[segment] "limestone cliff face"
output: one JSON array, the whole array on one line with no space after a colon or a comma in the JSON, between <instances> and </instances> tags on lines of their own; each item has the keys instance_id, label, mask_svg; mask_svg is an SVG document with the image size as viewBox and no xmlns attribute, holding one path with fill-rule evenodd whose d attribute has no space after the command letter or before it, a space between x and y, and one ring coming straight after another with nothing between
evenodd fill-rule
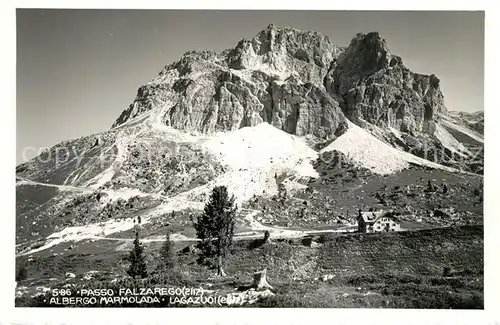
<instances>
[{"instance_id":1,"label":"limestone cliff face","mask_svg":"<svg viewBox=\"0 0 500 325\"><path fill-rule=\"evenodd\" d=\"M217 53L209 51L192 51L185 54L177 61L165 67L155 79L139 88L135 101L122 113L112 126L116 126L152 110L157 111L162 123L179 129L207 133L232 130L265 122L292 134L303 135L310 134L325 140L330 139L343 132L349 119L357 124L370 123L382 127L389 126L413 135L433 132L433 123L438 119L438 113L446 112L437 77L413 73L403 65L401 58L390 53L384 40L376 33L358 34L347 48L333 45L326 36L316 32L306 32L288 28L279 28L271 25L250 40L243 39L233 48Z\"/></svg>"},{"instance_id":2,"label":"limestone cliff face","mask_svg":"<svg viewBox=\"0 0 500 325\"><path fill-rule=\"evenodd\" d=\"M430 133L434 131L434 124L438 119L438 113L446 112L443 97L439 87L439 80L434 74L430 76L414 73L404 66L401 57L394 55L388 50L385 40L381 39L378 33L370 33L368 34L359 34L352 40L350 45L339 57L325 79L325 85L329 93L337 98L346 116L357 124L361 124L365 121L384 128L389 126L412 135L416 135L422 132Z\"/></svg>"},{"instance_id":3,"label":"limestone cliff face","mask_svg":"<svg viewBox=\"0 0 500 325\"><path fill-rule=\"evenodd\" d=\"M337 58L339 54L343 51L342 47L335 46L330 42L328 38L320 33L311 31L306 32L288 28L278 28L271 25L266 29L260 32L256 37L251 40L241 40L234 49L230 50L228 57L228 63L231 68L241 70L248 69L252 70L256 69L283 77L289 76L294 72L301 80L319 84L323 84L323 79L329 68L331 62Z\"/></svg>"}]
</instances>

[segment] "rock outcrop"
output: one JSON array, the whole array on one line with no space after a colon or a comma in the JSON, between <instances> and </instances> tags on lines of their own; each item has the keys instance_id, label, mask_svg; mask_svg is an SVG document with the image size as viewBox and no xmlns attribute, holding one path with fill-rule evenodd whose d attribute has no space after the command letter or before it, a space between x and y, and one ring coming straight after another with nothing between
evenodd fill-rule
<instances>
[{"instance_id":1,"label":"rock outcrop","mask_svg":"<svg viewBox=\"0 0 500 325\"><path fill-rule=\"evenodd\" d=\"M346 117L362 127L364 121L383 127L392 127L398 130L414 135L424 132L429 133L434 132L434 122L438 120L437 114L446 112L443 97L439 87L439 80L434 74L430 76L414 73L404 66L401 57L394 55L388 50L386 42L376 32L365 34L358 34L351 42L348 48L339 56L338 60L325 79L325 85L329 93L338 99Z\"/></svg>"}]
</instances>

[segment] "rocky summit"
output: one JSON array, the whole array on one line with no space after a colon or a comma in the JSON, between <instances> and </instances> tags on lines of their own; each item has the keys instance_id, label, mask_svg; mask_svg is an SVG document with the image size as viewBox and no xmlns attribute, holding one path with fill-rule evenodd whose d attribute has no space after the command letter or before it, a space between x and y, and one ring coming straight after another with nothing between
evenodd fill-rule
<instances>
[{"instance_id":1,"label":"rocky summit","mask_svg":"<svg viewBox=\"0 0 500 325\"><path fill-rule=\"evenodd\" d=\"M156 253L168 232L178 265L178 275L146 279L161 286L201 287L207 292L240 297L243 305L271 306L382 307L482 308L483 144L484 114L447 111L438 77L419 74L409 70L378 33L357 34L347 47L336 46L322 33L270 26L251 39L238 41L235 47L219 52L191 51L162 69L157 77L139 88L134 102L124 110L108 131L62 142L16 168L16 259L17 271L16 306L46 306L53 288L119 288L131 284L127 255L143 246L148 270L154 274L162 255ZM231 281L220 281L208 275L212 271L199 263L198 231L195 225L215 187L224 186L235 199L234 247L225 261ZM360 217L388 210L398 223L396 233L359 234ZM253 273L257 288L277 288L272 292L251 289L240 281Z\"/></svg>"},{"instance_id":2,"label":"rocky summit","mask_svg":"<svg viewBox=\"0 0 500 325\"><path fill-rule=\"evenodd\" d=\"M385 41L376 32L367 34L359 34L354 38L349 46L339 57L330 70L325 81L325 85L328 89L328 93L337 98L343 111L349 119L360 124L367 122L383 127L392 127L398 130L414 135L434 132L434 122L438 122L437 113L446 112L443 96L439 87L439 79L434 75L425 75L414 73L404 66L401 57L395 55L390 52Z\"/></svg>"},{"instance_id":3,"label":"rocky summit","mask_svg":"<svg viewBox=\"0 0 500 325\"><path fill-rule=\"evenodd\" d=\"M122 113L113 126L118 126L133 118L152 110L159 110L162 123L178 129L208 133L216 131L228 131L267 122L280 129L292 134L303 135L310 134L323 138L328 138L346 127L345 119L337 101L327 91L323 84L325 77L330 71L332 63L344 49L333 45L326 36L316 32L304 32L289 28L278 28L271 25L251 40L241 40L235 48L216 53L208 51L195 51L184 54L182 58L172 64L165 67L155 79L139 88L135 101Z\"/></svg>"},{"instance_id":4,"label":"rocky summit","mask_svg":"<svg viewBox=\"0 0 500 325\"><path fill-rule=\"evenodd\" d=\"M162 123L178 129L208 133L216 131L228 131L265 122L291 134L302 135L310 134L327 141L346 130L346 117L359 125L369 123L383 127L390 127L414 135L421 133L432 133L439 114L446 111L438 77L414 73L404 66L401 58L390 52L385 41L378 33L358 34L348 47L334 46L329 38L317 32L305 32L290 28L281 28L271 25L250 40L243 39L233 48L218 53L207 51L193 51L186 53L177 61L165 67L155 79L139 88L136 99L119 117L112 126L117 126L152 110L158 110Z\"/></svg>"}]
</instances>

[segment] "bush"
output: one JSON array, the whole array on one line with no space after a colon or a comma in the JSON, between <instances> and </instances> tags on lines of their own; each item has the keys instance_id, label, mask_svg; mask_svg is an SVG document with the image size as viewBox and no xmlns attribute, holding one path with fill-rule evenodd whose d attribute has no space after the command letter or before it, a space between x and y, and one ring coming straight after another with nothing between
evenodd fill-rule
<instances>
[{"instance_id":1,"label":"bush","mask_svg":"<svg viewBox=\"0 0 500 325\"><path fill-rule=\"evenodd\" d=\"M26 268L24 266L20 266L17 271L16 274L16 282L19 282L27 279L28 274Z\"/></svg>"}]
</instances>

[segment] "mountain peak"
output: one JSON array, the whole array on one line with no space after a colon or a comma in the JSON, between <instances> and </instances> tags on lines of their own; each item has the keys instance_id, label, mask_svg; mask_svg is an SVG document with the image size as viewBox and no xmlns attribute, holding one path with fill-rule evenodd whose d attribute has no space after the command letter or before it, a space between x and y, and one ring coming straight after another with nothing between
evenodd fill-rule
<instances>
[{"instance_id":1,"label":"mountain peak","mask_svg":"<svg viewBox=\"0 0 500 325\"><path fill-rule=\"evenodd\" d=\"M267 39L272 40L280 41L286 43L287 41L293 43L303 43L306 47L308 44L307 42L313 41L313 43L324 42L330 43L329 38L321 33L316 31L308 30L302 30L294 28L287 26L278 26L272 23L267 26L267 28L259 32L254 38L261 42Z\"/></svg>"},{"instance_id":2,"label":"mountain peak","mask_svg":"<svg viewBox=\"0 0 500 325\"><path fill-rule=\"evenodd\" d=\"M254 37L250 40L246 39L241 40L230 53L229 62L231 68L236 69L245 69L252 66L252 62L261 61L282 70L285 65L284 61L298 60L307 64L312 64L322 69L327 69L331 61L339 55L343 48L332 44L329 38L318 32L312 31L304 31L288 27L279 27L271 23L267 28L261 31ZM255 58L260 56L263 60L259 58Z\"/></svg>"},{"instance_id":3,"label":"mountain peak","mask_svg":"<svg viewBox=\"0 0 500 325\"><path fill-rule=\"evenodd\" d=\"M310 134L324 140L332 139L346 128L346 118L360 124L366 122L383 127L389 126L415 135L433 132L433 124L438 118L437 114L446 110L437 77L414 73L405 67L400 57L391 53L386 42L378 32L358 33L346 47L335 46L321 33L270 24L251 39L241 39L234 48L217 53L210 51L189 51L177 61L165 67L156 79L140 88L135 101L115 122L114 127L150 110L155 110L156 122L179 129L205 133L233 130L266 122L291 134L304 135Z\"/></svg>"},{"instance_id":4,"label":"mountain peak","mask_svg":"<svg viewBox=\"0 0 500 325\"><path fill-rule=\"evenodd\" d=\"M369 73L397 65L402 66L403 64L402 58L391 53L384 38L382 38L378 32L370 32L368 33L359 33L354 37L340 60L349 65L350 70L359 71L364 71Z\"/></svg>"}]
</instances>

